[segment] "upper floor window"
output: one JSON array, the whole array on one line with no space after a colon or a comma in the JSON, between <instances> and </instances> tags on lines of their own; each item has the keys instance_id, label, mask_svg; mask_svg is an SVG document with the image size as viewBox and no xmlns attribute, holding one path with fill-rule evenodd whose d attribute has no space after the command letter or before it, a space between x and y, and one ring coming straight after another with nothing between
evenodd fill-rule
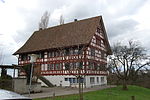
<instances>
[{"instance_id":1,"label":"upper floor window","mask_svg":"<svg viewBox=\"0 0 150 100\"><path fill-rule=\"evenodd\" d=\"M97 28L97 32L100 33L100 28Z\"/></svg>"},{"instance_id":2,"label":"upper floor window","mask_svg":"<svg viewBox=\"0 0 150 100\"><path fill-rule=\"evenodd\" d=\"M51 65L49 64L47 64L47 70L51 70Z\"/></svg>"},{"instance_id":3,"label":"upper floor window","mask_svg":"<svg viewBox=\"0 0 150 100\"><path fill-rule=\"evenodd\" d=\"M65 55L69 55L70 51L69 53L69 49L65 49Z\"/></svg>"},{"instance_id":4,"label":"upper floor window","mask_svg":"<svg viewBox=\"0 0 150 100\"><path fill-rule=\"evenodd\" d=\"M23 54L22 56L21 54L21 61L29 60L29 58L27 54Z\"/></svg>"},{"instance_id":5,"label":"upper floor window","mask_svg":"<svg viewBox=\"0 0 150 100\"><path fill-rule=\"evenodd\" d=\"M52 64L47 64L47 70L54 70L54 66L56 65Z\"/></svg>"},{"instance_id":6,"label":"upper floor window","mask_svg":"<svg viewBox=\"0 0 150 100\"><path fill-rule=\"evenodd\" d=\"M78 69L82 69L83 67L83 63L81 62L77 62L76 65L77 70Z\"/></svg>"},{"instance_id":7,"label":"upper floor window","mask_svg":"<svg viewBox=\"0 0 150 100\"><path fill-rule=\"evenodd\" d=\"M91 56L95 56L95 49L91 48Z\"/></svg>"},{"instance_id":8,"label":"upper floor window","mask_svg":"<svg viewBox=\"0 0 150 100\"><path fill-rule=\"evenodd\" d=\"M90 69L94 69L94 63L93 62L89 62L89 64L88 68Z\"/></svg>"},{"instance_id":9,"label":"upper floor window","mask_svg":"<svg viewBox=\"0 0 150 100\"><path fill-rule=\"evenodd\" d=\"M74 52L74 54L78 54L78 49L75 49Z\"/></svg>"},{"instance_id":10,"label":"upper floor window","mask_svg":"<svg viewBox=\"0 0 150 100\"><path fill-rule=\"evenodd\" d=\"M56 70L60 70L61 69L60 64L55 64L55 68Z\"/></svg>"},{"instance_id":11,"label":"upper floor window","mask_svg":"<svg viewBox=\"0 0 150 100\"><path fill-rule=\"evenodd\" d=\"M65 63L65 70L69 70L70 68L70 64L69 63Z\"/></svg>"},{"instance_id":12,"label":"upper floor window","mask_svg":"<svg viewBox=\"0 0 150 100\"><path fill-rule=\"evenodd\" d=\"M101 40L97 39L96 40L96 44L100 46L101 44Z\"/></svg>"},{"instance_id":13,"label":"upper floor window","mask_svg":"<svg viewBox=\"0 0 150 100\"><path fill-rule=\"evenodd\" d=\"M55 54L54 56L56 57L60 56L60 52L59 51L55 51L54 55Z\"/></svg>"},{"instance_id":14,"label":"upper floor window","mask_svg":"<svg viewBox=\"0 0 150 100\"><path fill-rule=\"evenodd\" d=\"M80 47L78 50L78 54L82 54L83 50L82 49L84 48Z\"/></svg>"},{"instance_id":15,"label":"upper floor window","mask_svg":"<svg viewBox=\"0 0 150 100\"><path fill-rule=\"evenodd\" d=\"M44 58L44 52L42 52L39 54L39 58L42 59Z\"/></svg>"},{"instance_id":16,"label":"upper floor window","mask_svg":"<svg viewBox=\"0 0 150 100\"><path fill-rule=\"evenodd\" d=\"M70 55L73 55L74 54L74 50L72 49L70 49Z\"/></svg>"}]
</instances>

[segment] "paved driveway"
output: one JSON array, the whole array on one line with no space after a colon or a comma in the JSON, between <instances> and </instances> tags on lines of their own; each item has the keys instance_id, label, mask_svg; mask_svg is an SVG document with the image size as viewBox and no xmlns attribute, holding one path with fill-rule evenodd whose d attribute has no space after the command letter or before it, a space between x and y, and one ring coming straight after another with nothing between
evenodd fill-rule
<instances>
[{"instance_id":1,"label":"paved driveway","mask_svg":"<svg viewBox=\"0 0 150 100\"><path fill-rule=\"evenodd\" d=\"M59 87L54 87L52 88L42 88L42 92L40 93L32 93L30 96L30 98L35 99L35 98L39 98L52 97L55 92L55 96L59 96L73 94L78 94L78 88L73 88L69 87L65 88ZM106 85L108 86L97 86L90 88L85 88L84 91L85 92L93 91L100 90L107 88L116 87L114 86L110 86ZM24 94L24 96L28 96L28 94Z\"/></svg>"}]
</instances>

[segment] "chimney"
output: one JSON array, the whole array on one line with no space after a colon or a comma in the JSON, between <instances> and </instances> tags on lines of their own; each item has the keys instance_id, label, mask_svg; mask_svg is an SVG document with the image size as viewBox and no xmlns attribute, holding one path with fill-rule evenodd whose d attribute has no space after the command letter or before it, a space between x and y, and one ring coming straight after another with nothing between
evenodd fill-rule
<instances>
[{"instance_id":1,"label":"chimney","mask_svg":"<svg viewBox=\"0 0 150 100\"><path fill-rule=\"evenodd\" d=\"M76 20L78 19L74 19L74 22L78 21Z\"/></svg>"}]
</instances>

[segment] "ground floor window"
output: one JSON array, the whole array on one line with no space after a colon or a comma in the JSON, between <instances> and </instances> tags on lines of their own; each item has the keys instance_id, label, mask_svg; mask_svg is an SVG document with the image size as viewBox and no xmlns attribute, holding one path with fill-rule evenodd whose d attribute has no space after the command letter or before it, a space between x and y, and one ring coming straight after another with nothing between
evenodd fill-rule
<instances>
[{"instance_id":1,"label":"ground floor window","mask_svg":"<svg viewBox=\"0 0 150 100\"><path fill-rule=\"evenodd\" d=\"M90 84L94 84L95 82L95 78L94 77L90 77Z\"/></svg>"},{"instance_id":2,"label":"ground floor window","mask_svg":"<svg viewBox=\"0 0 150 100\"><path fill-rule=\"evenodd\" d=\"M99 83L99 77L97 77L97 83Z\"/></svg>"},{"instance_id":3,"label":"ground floor window","mask_svg":"<svg viewBox=\"0 0 150 100\"><path fill-rule=\"evenodd\" d=\"M64 78L65 81L69 81L71 83L79 83L79 80L76 78ZM83 77L81 80L81 83L85 82L84 81Z\"/></svg>"},{"instance_id":4,"label":"ground floor window","mask_svg":"<svg viewBox=\"0 0 150 100\"><path fill-rule=\"evenodd\" d=\"M104 77L101 77L101 83L104 83Z\"/></svg>"}]
</instances>

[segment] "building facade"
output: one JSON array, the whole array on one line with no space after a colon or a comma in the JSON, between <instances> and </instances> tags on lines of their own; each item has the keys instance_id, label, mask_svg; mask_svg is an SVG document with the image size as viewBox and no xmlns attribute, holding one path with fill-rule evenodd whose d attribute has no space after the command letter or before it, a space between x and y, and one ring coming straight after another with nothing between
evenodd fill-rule
<instances>
[{"instance_id":1,"label":"building facade","mask_svg":"<svg viewBox=\"0 0 150 100\"><path fill-rule=\"evenodd\" d=\"M30 55L34 54L35 56L36 54L36 61L33 63L35 64L34 69L37 69L41 76L45 77L48 80L54 85L59 86L67 86L78 87L78 75L82 76L84 84L84 86L89 87L97 85L102 85L107 84L107 69L106 71L107 63L107 56L111 54L111 50L103 22L101 15L97 17L95 17L77 21L70 23L57 26L34 32L33 34L21 48L14 53L14 55L19 55L18 62L19 65L23 65L31 63L30 62ZM45 86L44 82L40 81L44 84Z\"/></svg>"}]
</instances>

